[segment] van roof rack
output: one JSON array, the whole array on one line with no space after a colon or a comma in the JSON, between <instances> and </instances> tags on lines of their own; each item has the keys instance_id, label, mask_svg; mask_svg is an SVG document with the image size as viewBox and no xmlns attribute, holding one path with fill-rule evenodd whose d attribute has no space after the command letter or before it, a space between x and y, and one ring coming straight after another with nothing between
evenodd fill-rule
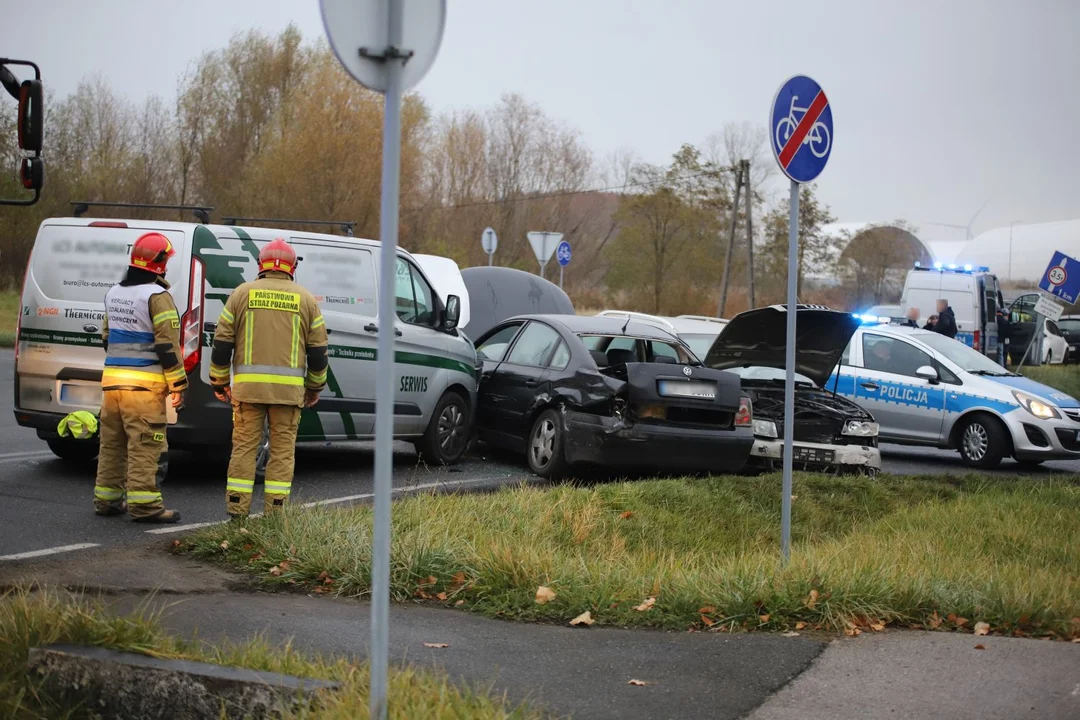
<instances>
[{"instance_id":1,"label":"van roof rack","mask_svg":"<svg viewBox=\"0 0 1080 720\"><path fill-rule=\"evenodd\" d=\"M266 224L284 224L337 226L347 237L354 237L354 230L356 222L348 221L307 220L293 219L265 218L238 217L227 216L223 218L223 224L232 226L238 223L249 224L253 223Z\"/></svg>"},{"instance_id":2,"label":"van roof rack","mask_svg":"<svg viewBox=\"0 0 1080 720\"><path fill-rule=\"evenodd\" d=\"M105 207L162 210L190 210L202 224L209 224L210 214L215 208L207 206L171 205L113 202L83 201L71 201L74 217L81 217L92 207Z\"/></svg>"}]
</instances>

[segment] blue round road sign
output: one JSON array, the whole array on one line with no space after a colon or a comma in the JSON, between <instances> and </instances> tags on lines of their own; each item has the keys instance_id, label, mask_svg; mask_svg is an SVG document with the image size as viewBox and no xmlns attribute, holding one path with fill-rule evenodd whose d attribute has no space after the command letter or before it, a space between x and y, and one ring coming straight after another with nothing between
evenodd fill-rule
<instances>
[{"instance_id":1,"label":"blue round road sign","mask_svg":"<svg viewBox=\"0 0 1080 720\"><path fill-rule=\"evenodd\" d=\"M774 100L769 128L773 151L782 171L795 183L808 183L817 178L824 168L831 152L833 140L833 121L830 103L821 87L811 78L804 76L793 76L782 85Z\"/></svg>"},{"instance_id":2,"label":"blue round road sign","mask_svg":"<svg viewBox=\"0 0 1080 720\"><path fill-rule=\"evenodd\" d=\"M558 246L556 252L557 260L560 266L566 266L570 263L572 255L570 243L564 240Z\"/></svg>"}]
</instances>

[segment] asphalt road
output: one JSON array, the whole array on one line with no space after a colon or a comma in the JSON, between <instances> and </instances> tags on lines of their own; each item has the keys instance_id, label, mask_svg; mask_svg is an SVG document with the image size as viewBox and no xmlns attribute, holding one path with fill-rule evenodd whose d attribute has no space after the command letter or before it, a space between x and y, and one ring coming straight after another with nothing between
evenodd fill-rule
<instances>
[{"instance_id":1,"label":"asphalt road","mask_svg":"<svg viewBox=\"0 0 1080 720\"><path fill-rule=\"evenodd\" d=\"M24 557L28 553L64 552L97 546L133 543L224 519L225 457L177 451L171 452L169 477L163 488L167 506L182 511L182 525L149 528L121 518L96 518L92 513L93 468L76 469L54 458L33 430L19 427L13 418L13 352L5 349L0 352L0 561ZM329 443L320 446L304 445L298 448L293 500L298 503L364 501L372 494L373 452L369 443ZM395 446L394 487L400 490L437 488L479 490L530 479L524 461L500 453L493 458L483 451L451 469L419 466L410 445L400 443ZM883 447L884 471L893 473L916 474L967 474L956 453L923 448ZM1042 474L1054 472L1080 473L1080 461L1047 463L1035 472ZM1006 460L996 473L1007 474L1020 470L1016 464ZM254 508L261 508L261 490L257 488Z\"/></svg>"}]
</instances>

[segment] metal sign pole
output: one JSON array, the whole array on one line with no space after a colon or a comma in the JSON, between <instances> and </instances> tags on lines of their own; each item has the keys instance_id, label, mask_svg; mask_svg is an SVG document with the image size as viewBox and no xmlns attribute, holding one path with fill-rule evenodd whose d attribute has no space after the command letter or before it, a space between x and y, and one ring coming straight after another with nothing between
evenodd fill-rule
<instances>
[{"instance_id":1,"label":"metal sign pole","mask_svg":"<svg viewBox=\"0 0 1080 720\"><path fill-rule=\"evenodd\" d=\"M493 254L495 253L488 253L488 257L489 261L488 263L489 267L493 265Z\"/></svg>"},{"instance_id":2,"label":"metal sign pole","mask_svg":"<svg viewBox=\"0 0 1080 720\"><path fill-rule=\"evenodd\" d=\"M798 263L799 184L793 181L790 185L790 210L789 221L787 303L785 388L782 508L782 558L785 566L790 559L791 519L793 456L794 402L794 384Z\"/></svg>"},{"instance_id":3,"label":"metal sign pole","mask_svg":"<svg viewBox=\"0 0 1080 720\"><path fill-rule=\"evenodd\" d=\"M384 720L387 716L391 505L393 458L393 420L395 360L395 293L398 231L402 76L406 57L388 55L401 49L403 34L403 0L388 0L388 47L385 62L387 83L385 97L382 168L382 196L380 212L380 236L381 246L378 309L379 329L377 348L374 488L374 530L373 535L370 670L370 714L373 719Z\"/></svg>"},{"instance_id":4,"label":"metal sign pole","mask_svg":"<svg viewBox=\"0 0 1080 720\"><path fill-rule=\"evenodd\" d=\"M562 289L563 287L564 270L564 266L560 264L559 277L559 288Z\"/></svg>"}]
</instances>

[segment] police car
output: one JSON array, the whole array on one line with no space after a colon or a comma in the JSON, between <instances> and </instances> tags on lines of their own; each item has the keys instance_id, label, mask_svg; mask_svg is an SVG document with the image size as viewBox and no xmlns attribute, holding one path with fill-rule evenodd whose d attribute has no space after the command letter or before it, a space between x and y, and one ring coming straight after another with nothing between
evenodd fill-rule
<instances>
[{"instance_id":1,"label":"police car","mask_svg":"<svg viewBox=\"0 0 1080 720\"><path fill-rule=\"evenodd\" d=\"M879 423L880 441L957 449L966 465L979 468L994 468L1007 455L1026 465L1036 465L1047 460L1080 459L1080 401L1067 394L1008 371L971 347L931 331L885 324L864 324L856 332L829 380L830 386L871 412Z\"/></svg>"}]
</instances>

